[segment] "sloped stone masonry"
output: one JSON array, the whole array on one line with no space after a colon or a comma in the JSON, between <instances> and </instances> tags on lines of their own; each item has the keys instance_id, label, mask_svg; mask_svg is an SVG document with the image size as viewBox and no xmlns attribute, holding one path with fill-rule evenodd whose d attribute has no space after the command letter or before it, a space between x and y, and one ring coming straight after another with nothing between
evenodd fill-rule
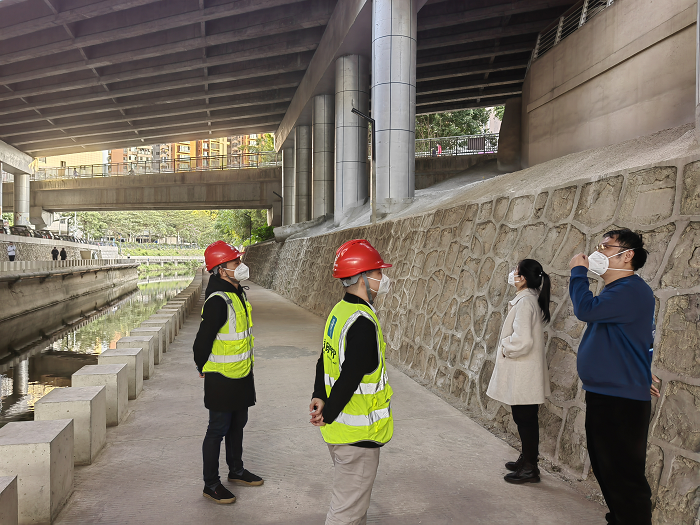
<instances>
[{"instance_id":1,"label":"sloped stone masonry","mask_svg":"<svg viewBox=\"0 0 700 525\"><path fill-rule=\"evenodd\" d=\"M515 432L506 407L484 395L493 369L498 335L512 291L506 284L507 274L522 257L539 259L552 279L552 321L546 328L547 359L550 369L552 394L540 411L541 454L578 477L592 476L586 450L584 396L576 370L576 351L586 325L575 319L568 296L569 259L578 252L590 253L606 231L620 226L642 231L651 256L640 275L652 286L657 299L657 326L653 370L662 381L662 399L654 402L649 441L647 474L653 491L655 525L693 525L700 503L700 159L692 157L610 174L596 180L582 178L559 187L525 188L518 194L500 195L498 177L479 184L481 195L485 185L493 185L493 198L471 202L467 191L462 205L314 237L252 246L245 257L254 280L324 318L342 295L342 286L331 278L335 248L351 238L367 238L394 267L386 271L393 281L390 293L378 301L378 312L385 334L389 359L411 369L440 390L455 396L505 432ZM602 280L590 279L595 294L602 288Z\"/></svg>"}]
</instances>

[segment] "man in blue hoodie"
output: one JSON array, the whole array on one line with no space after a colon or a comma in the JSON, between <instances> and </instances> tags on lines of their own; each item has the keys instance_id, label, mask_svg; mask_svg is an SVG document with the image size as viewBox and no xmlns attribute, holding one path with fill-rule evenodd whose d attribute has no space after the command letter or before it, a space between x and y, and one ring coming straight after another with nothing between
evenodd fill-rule
<instances>
[{"instance_id":1,"label":"man in blue hoodie","mask_svg":"<svg viewBox=\"0 0 700 525\"><path fill-rule=\"evenodd\" d=\"M594 253L587 257L583 252L573 257L570 263L571 273L569 292L576 317L588 324L578 349L577 367L586 395L586 438L591 465L609 509L606 519L608 524L623 525L651 525L651 491L645 476L646 449L651 407L651 395L658 395L658 391L652 387L651 362L649 350L653 345L653 330L655 303L653 292L643 279L634 273L645 265L648 253L644 248L642 236L628 229L608 231ZM588 270L601 276L606 286L596 298L591 293L587 274Z\"/></svg>"}]
</instances>

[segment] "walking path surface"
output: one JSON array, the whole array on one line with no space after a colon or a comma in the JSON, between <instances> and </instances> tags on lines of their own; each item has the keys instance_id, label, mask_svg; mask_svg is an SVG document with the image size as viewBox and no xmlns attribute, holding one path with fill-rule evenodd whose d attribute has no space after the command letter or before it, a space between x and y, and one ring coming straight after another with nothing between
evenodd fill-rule
<instances>
[{"instance_id":1,"label":"walking path surface","mask_svg":"<svg viewBox=\"0 0 700 525\"><path fill-rule=\"evenodd\" d=\"M318 429L308 423L308 409L324 321L270 291L251 284L249 292L255 326L257 406L251 408L244 438L244 466L265 479L263 487L230 487L238 499L234 505L218 505L202 497L201 446L209 415L203 406L203 386L192 360L192 344L199 325L198 315L191 315L139 398L129 402L129 413L120 426L108 429L107 445L93 465L75 468L75 491L55 523L66 524L167 524L222 523L303 525L324 524L333 478L331 459ZM382 450L367 523L387 525L495 524L580 525L604 523L604 508L584 498L565 483L543 471L542 483L516 486L505 483L503 462L517 458L518 452L399 371L390 367L389 376L394 392L392 407L395 419L395 437ZM222 446L221 475L225 481L227 470Z\"/></svg>"}]
</instances>

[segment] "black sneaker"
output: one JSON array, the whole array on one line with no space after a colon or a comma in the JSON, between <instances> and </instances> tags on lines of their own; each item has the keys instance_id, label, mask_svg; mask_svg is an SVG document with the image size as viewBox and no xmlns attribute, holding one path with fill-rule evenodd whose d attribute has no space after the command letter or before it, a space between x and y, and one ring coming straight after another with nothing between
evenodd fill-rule
<instances>
[{"instance_id":1,"label":"black sneaker","mask_svg":"<svg viewBox=\"0 0 700 525\"><path fill-rule=\"evenodd\" d=\"M262 478L253 474L247 470L244 469L242 473L239 475L229 472L228 477L228 481L250 486L258 486L263 485L264 481Z\"/></svg>"},{"instance_id":2,"label":"black sneaker","mask_svg":"<svg viewBox=\"0 0 700 525\"><path fill-rule=\"evenodd\" d=\"M203 496L213 500L219 504L231 504L236 501L236 497L227 489L220 483L215 489L211 489L205 486L203 490Z\"/></svg>"}]
</instances>

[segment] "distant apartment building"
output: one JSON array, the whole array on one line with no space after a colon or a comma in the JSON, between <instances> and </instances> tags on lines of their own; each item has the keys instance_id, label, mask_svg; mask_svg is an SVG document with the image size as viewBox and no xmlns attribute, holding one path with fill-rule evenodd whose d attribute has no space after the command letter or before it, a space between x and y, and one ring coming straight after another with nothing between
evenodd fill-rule
<instances>
[{"instance_id":1,"label":"distant apartment building","mask_svg":"<svg viewBox=\"0 0 700 525\"><path fill-rule=\"evenodd\" d=\"M94 152L86 152L48 157L38 157L34 159L33 166L37 171L49 168L56 168L57 175L72 175L70 174L84 175L100 171L103 165L109 162L107 151L96 151Z\"/></svg>"}]
</instances>

